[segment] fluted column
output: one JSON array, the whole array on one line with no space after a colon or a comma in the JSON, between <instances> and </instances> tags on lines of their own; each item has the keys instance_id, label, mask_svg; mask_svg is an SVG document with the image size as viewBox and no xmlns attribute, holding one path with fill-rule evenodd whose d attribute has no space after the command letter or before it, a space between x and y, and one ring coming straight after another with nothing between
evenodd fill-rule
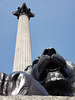
<instances>
[{"instance_id":1,"label":"fluted column","mask_svg":"<svg viewBox=\"0 0 75 100\"><path fill-rule=\"evenodd\" d=\"M31 10L27 8L25 2L20 9L20 7L18 7L18 10L12 13L17 16L18 20L18 24L17 33L16 41L15 54L14 58L13 71L24 71L24 70L26 67L27 66L31 64L32 64L32 58L31 45L30 30L29 21L30 17L34 17L34 14L29 11Z\"/></svg>"}]
</instances>

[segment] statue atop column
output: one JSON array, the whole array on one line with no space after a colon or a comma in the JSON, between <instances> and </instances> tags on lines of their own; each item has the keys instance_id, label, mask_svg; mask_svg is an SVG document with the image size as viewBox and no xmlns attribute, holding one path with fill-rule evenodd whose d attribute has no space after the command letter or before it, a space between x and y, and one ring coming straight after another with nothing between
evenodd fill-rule
<instances>
[{"instance_id":1,"label":"statue atop column","mask_svg":"<svg viewBox=\"0 0 75 100\"><path fill-rule=\"evenodd\" d=\"M17 16L18 20L17 36L16 41L15 51L14 62L13 67L13 71L23 71L25 68L27 66L31 64L32 64L32 58L31 43L30 28L29 19L32 17L34 17L34 15L31 11L30 8L27 8L26 3L23 3L22 7L20 7L22 8L18 7L18 10L14 11L13 14L13 15Z\"/></svg>"},{"instance_id":2,"label":"statue atop column","mask_svg":"<svg viewBox=\"0 0 75 100\"><path fill-rule=\"evenodd\" d=\"M32 13L30 8L27 8L26 3L23 3L22 7L20 7L22 8L18 7L18 10L14 11L13 14L13 15L17 16L18 19L21 14L25 14L30 18L35 16L36 15Z\"/></svg>"}]
</instances>

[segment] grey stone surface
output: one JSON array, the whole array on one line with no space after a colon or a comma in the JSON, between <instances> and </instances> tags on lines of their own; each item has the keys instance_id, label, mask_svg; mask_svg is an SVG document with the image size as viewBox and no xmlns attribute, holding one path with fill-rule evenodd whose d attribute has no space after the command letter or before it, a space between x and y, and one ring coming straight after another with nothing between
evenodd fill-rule
<instances>
[{"instance_id":1,"label":"grey stone surface","mask_svg":"<svg viewBox=\"0 0 75 100\"><path fill-rule=\"evenodd\" d=\"M61 96L0 96L0 100L75 100L75 97L69 97L63 96L65 97Z\"/></svg>"}]
</instances>

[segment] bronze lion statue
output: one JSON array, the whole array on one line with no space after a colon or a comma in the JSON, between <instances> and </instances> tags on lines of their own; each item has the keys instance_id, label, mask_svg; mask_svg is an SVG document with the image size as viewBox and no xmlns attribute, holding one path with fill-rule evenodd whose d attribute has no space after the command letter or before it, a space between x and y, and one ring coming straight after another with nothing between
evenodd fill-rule
<instances>
[{"instance_id":1,"label":"bronze lion statue","mask_svg":"<svg viewBox=\"0 0 75 100\"><path fill-rule=\"evenodd\" d=\"M65 59L57 53L55 49L53 48L48 48L46 49L45 49L41 56L37 57L33 62L31 66L29 66L25 69L25 73L26 72L41 84L47 91L50 95L61 96L75 96L75 64L73 64Z\"/></svg>"},{"instance_id":2,"label":"bronze lion statue","mask_svg":"<svg viewBox=\"0 0 75 100\"><path fill-rule=\"evenodd\" d=\"M55 49L53 48L49 48L45 49L43 53L33 61L32 65L26 67L25 71L14 72L8 75L4 73L0 73L0 95L8 96L9 95L43 95L47 96L51 95L56 96L75 96L75 64L73 64L65 59L57 53Z\"/></svg>"},{"instance_id":3,"label":"bronze lion statue","mask_svg":"<svg viewBox=\"0 0 75 100\"><path fill-rule=\"evenodd\" d=\"M35 95L44 95L48 96L49 95L42 85L39 84L41 83L39 83L29 75L24 72L18 71L19 72L14 72L8 75L4 73L0 73L0 95L6 96L11 95L30 95L28 96Z\"/></svg>"}]
</instances>

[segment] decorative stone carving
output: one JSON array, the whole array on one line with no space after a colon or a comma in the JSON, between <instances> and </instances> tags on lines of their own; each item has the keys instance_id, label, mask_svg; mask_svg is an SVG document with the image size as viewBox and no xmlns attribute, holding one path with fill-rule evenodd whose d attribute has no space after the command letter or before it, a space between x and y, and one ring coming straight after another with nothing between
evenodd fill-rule
<instances>
[{"instance_id":1,"label":"decorative stone carving","mask_svg":"<svg viewBox=\"0 0 75 100\"><path fill-rule=\"evenodd\" d=\"M34 60L32 65L27 67L25 70L25 71L30 75L36 80L43 86L44 86L44 87L50 95L59 96L75 96L75 64L73 64L68 61L58 54L54 48L48 48L44 50L43 54Z\"/></svg>"}]
</instances>

